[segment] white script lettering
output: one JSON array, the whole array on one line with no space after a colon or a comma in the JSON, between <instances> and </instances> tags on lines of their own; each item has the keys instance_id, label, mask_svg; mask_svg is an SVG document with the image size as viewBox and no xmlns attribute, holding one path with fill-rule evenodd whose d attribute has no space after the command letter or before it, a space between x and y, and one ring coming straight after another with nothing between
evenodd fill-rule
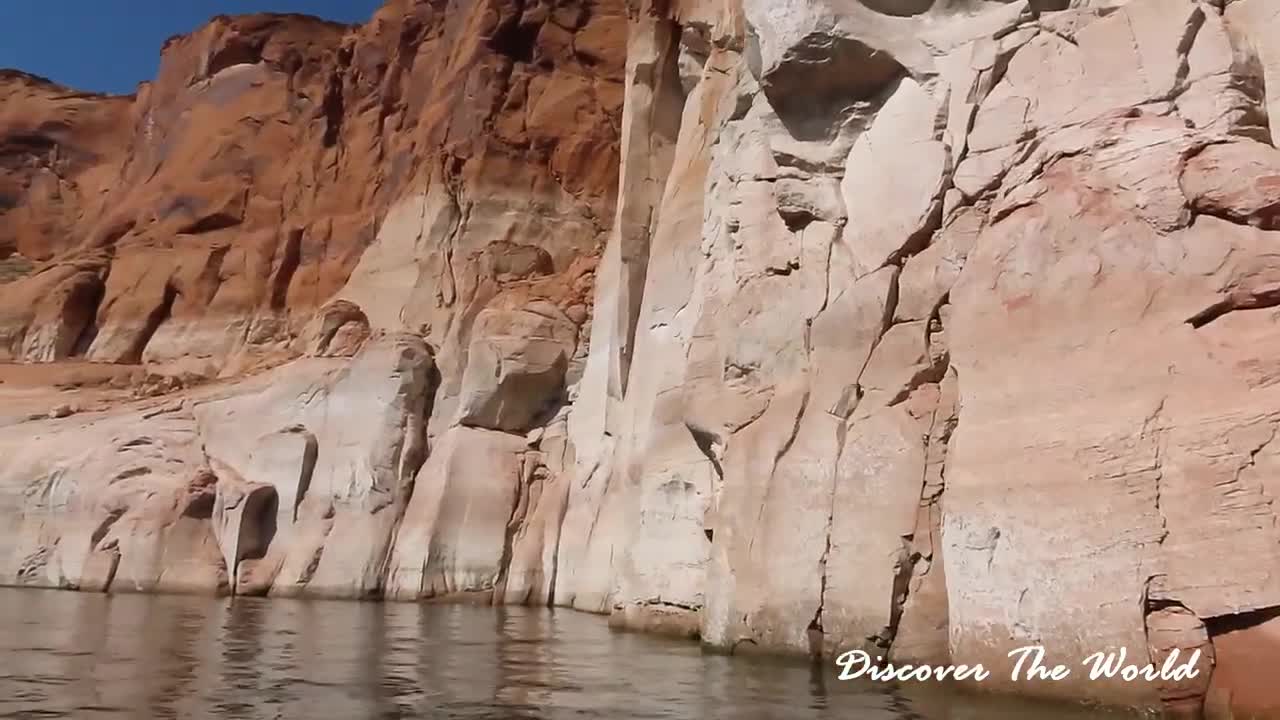
<instances>
[{"instance_id":1,"label":"white script lettering","mask_svg":"<svg viewBox=\"0 0 1280 720\"><path fill-rule=\"evenodd\" d=\"M1040 646L1027 646L1010 651L1009 657L1019 656L1017 660L1011 677L1012 681L1018 681L1020 677L1027 680L1048 680L1059 681L1065 679L1071 672L1066 666L1056 665L1051 669L1046 669L1044 665L1045 649ZM1030 663L1024 675L1023 673L1023 665L1030 657Z\"/></svg>"},{"instance_id":2,"label":"white script lettering","mask_svg":"<svg viewBox=\"0 0 1280 720\"><path fill-rule=\"evenodd\" d=\"M1089 656L1083 664L1091 667L1089 676L1091 680L1119 677L1128 683L1140 679L1148 681L1180 681L1197 677L1200 671L1197 667L1201 657L1201 650L1195 650L1183 664L1177 666L1180 650L1174 648L1158 670L1154 664L1142 666L1125 663L1127 651L1124 647L1117 652L1099 652Z\"/></svg>"},{"instance_id":3,"label":"white script lettering","mask_svg":"<svg viewBox=\"0 0 1280 720\"><path fill-rule=\"evenodd\" d=\"M960 681L972 679L976 681L986 680L991 674L980 664L937 667L926 665L901 665L883 664L883 657L876 657L874 662L869 654L864 651L859 650L845 652L838 657L836 662L842 668L839 680L850 680L865 676L877 682L930 681L941 681L950 678Z\"/></svg>"}]
</instances>

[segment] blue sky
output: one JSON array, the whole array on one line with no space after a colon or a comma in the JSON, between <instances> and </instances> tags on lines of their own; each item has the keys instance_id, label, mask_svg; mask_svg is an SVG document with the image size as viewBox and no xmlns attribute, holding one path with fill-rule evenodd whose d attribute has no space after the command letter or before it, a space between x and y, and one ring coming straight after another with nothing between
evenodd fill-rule
<instances>
[{"instance_id":1,"label":"blue sky","mask_svg":"<svg viewBox=\"0 0 1280 720\"><path fill-rule=\"evenodd\" d=\"M132 93L139 81L153 79L158 66L160 46L169 36L192 31L214 15L265 12L306 13L341 22L365 22L383 0L0 0L0 68L17 68L78 89L117 93Z\"/></svg>"}]
</instances>

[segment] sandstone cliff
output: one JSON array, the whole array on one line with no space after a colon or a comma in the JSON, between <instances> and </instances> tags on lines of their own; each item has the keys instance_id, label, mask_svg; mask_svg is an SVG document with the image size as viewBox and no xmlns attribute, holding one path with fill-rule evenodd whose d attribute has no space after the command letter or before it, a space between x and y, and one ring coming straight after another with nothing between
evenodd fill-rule
<instances>
[{"instance_id":1,"label":"sandstone cliff","mask_svg":"<svg viewBox=\"0 0 1280 720\"><path fill-rule=\"evenodd\" d=\"M1183 710L1240 713L1280 708L1267 674L1280 657L1280 465L1276 306L1280 306L1280 133L1268 118L1280 108L1280 12L1266 0L391 0L367 26L348 28L290 15L223 18L166 46L160 76L131 99L86 96L16 73L0 81L0 455L0 582L84 589L423 599L456 597L607 612L618 627L696 635L710 649L830 656L857 647L899 662L979 662L1008 679L1010 649L1038 643L1073 662L1107 647L1159 662L1175 648L1203 650L1205 674L1180 686L1104 681L1006 685L1007 690Z\"/></svg>"}]
</instances>

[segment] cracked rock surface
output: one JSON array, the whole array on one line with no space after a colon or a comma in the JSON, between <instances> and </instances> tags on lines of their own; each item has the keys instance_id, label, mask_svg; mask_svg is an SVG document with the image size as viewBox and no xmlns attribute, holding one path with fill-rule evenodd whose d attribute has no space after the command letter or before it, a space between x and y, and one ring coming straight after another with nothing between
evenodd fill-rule
<instances>
[{"instance_id":1,"label":"cracked rock surface","mask_svg":"<svg viewBox=\"0 0 1280 720\"><path fill-rule=\"evenodd\" d=\"M389 2L368 24L350 29L290 16L223 18L166 46L161 76L128 99L81 95L14 72L0 81L0 517L14 529L0 538L0 582L97 591L171 591L555 605L604 614L618 627L692 637L719 651L830 657L855 648L901 663L984 664L991 689L1241 718L1280 709L1270 672L1280 661L1280 151L1280 16L1268 0L874 0L529 0ZM1099 649L1123 649L1140 664L1201 650L1202 682L1009 682L1012 649L1038 644L1075 665Z\"/></svg>"}]
</instances>

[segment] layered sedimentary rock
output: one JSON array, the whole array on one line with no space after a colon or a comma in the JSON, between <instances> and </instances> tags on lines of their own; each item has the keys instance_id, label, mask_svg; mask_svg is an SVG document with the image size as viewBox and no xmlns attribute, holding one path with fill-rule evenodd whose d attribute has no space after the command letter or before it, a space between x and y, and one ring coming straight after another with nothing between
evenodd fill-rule
<instances>
[{"instance_id":1,"label":"layered sedimentary rock","mask_svg":"<svg viewBox=\"0 0 1280 720\"><path fill-rule=\"evenodd\" d=\"M825 657L858 648L893 662L982 663L993 672L987 688L1187 711L1262 713L1280 705L1260 669L1279 659L1280 535L1276 520L1275 307L1280 304L1280 153L1275 146L1276 13L1262 0L790 1L763 0L392 2L364 26L348 28L291 16L223 18L166 46L161 76L131 99L78 95L21 74L0 75L7 100L0 121L0 401L0 513L16 530L0 539L0 582L111 591L182 591L551 604L610 615L615 626L698 637L711 650ZM1032 644L1073 665L1096 651L1122 649L1140 664L1200 650L1202 675L1181 684L1090 680L1078 665L1069 682L1010 682L1010 651Z\"/></svg>"},{"instance_id":2,"label":"layered sedimentary rock","mask_svg":"<svg viewBox=\"0 0 1280 720\"><path fill-rule=\"evenodd\" d=\"M555 553L558 522L539 493L566 465L564 408L582 368L595 269L614 209L627 25L622 4L603 2L395 2L362 26L348 27L300 16L222 17L164 46L160 75L130 98L83 95L21 73L4 73L0 135L3 234L0 238L0 434L4 514L22 527L3 541L0 581L88 589L224 592L348 597L415 596L455 590L551 597L546 555ZM444 583L400 580L448 542L457 552L430 568ZM529 521L516 554L507 528L518 502ZM492 460L490 484L473 488L478 458ZM471 503L485 508L492 523L465 516Z\"/></svg>"},{"instance_id":3,"label":"layered sedimentary rock","mask_svg":"<svg viewBox=\"0 0 1280 720\"><path fill-rule=\"evenodd\" d=\"M295 342L313 311L337 295L381 229L407 238L424 210L408 207L410 197L440 198L449 211L438 217L431 243L459 265L457 285L477 266L470 254L506 243L492 272L495 287L563 272L576 258L592 256L611 208L621 90L611 36L626 33L619 9L582 3L562 8L514 2L490 5L390 2L365 27L350 28L299 16L220 17L190 36L174 38L164 48L159 76L131 98L83 97L25 76L4 75L4 226L0 257L42 264L0 290L5 314L0 359L37 362L74 357L225 376L297 355ZM444 247L459 225L477 230L460 236L475 246Z\"/></svg>"}]
</instances>

